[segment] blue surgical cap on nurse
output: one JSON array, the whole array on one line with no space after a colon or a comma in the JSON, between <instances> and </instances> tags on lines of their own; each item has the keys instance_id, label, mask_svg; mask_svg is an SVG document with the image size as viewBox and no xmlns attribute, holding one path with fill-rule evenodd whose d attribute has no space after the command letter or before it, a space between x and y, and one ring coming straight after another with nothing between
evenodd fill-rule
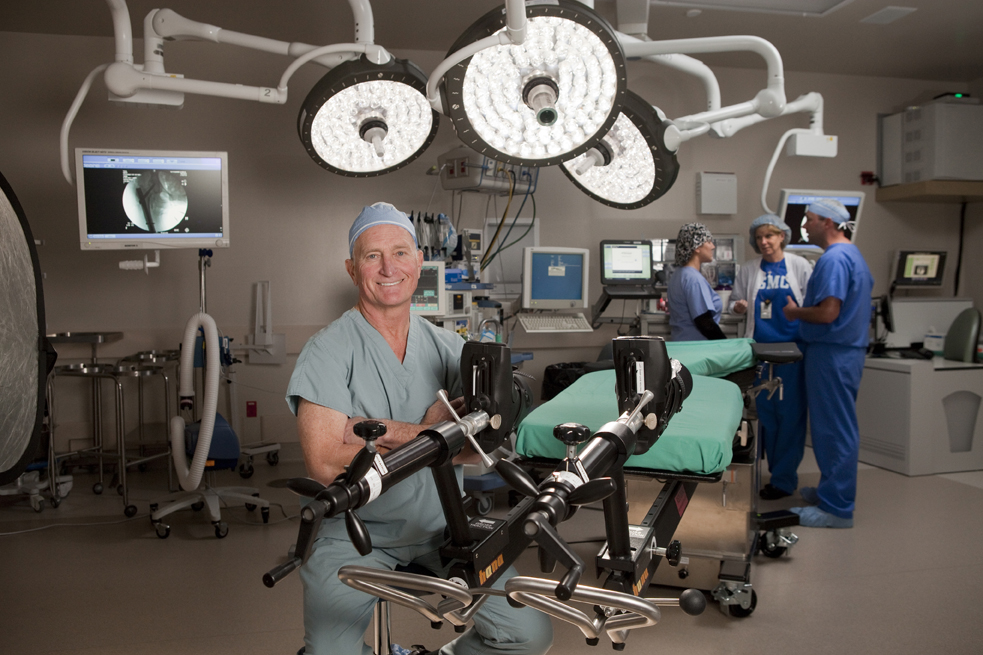
<instances>
[{"instance_id":1,"label":"blue surgical cap on nurse","mask_svg":"<svg viewBox=\"0 0 983 655\"><path fill-rule=\"evenodd\" d=\"M415 230L413 225L405 214L389 203L379 202L372 205L364 207L352 225L349 232L349 247L350 257L353 257L354 245L359 236L369 228L379 225L395 225L406 229L417 245Z\"/></svg>"},{"instance_id":2,"label":"blue surgical cap on nurse","mask_svg":"<svg viewBox=\"0 0 983 655\"><path fill-rule=\"evenodd\" d=\"M843 204L835 199L827 198L823 198L816 201L807 206L806 212L811 212L821 217L832 219L838 225L851 220L850 214Z\"/></svg>"},{"instance_id":3,"label":"blue surgical cap on nurse","mask_svg":"<svg viewBox=\"0 0 983 655\"><path fill-rule=\"evenodd\" d=\"M781 220L777 215L771 214L764 214L755 219L750 226L750 244L756 253L760 254L760 250L756 242L756 231L761 227L765 225L770 225L782 230L785 234L785 245L791 242L791 228Z\"/></svg>"}]
</instances>

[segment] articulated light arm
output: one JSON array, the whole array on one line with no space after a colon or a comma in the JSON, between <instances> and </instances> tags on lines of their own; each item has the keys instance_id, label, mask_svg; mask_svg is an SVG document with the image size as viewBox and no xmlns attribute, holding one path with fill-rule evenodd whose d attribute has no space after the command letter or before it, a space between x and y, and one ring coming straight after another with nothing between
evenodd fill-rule
<instances>
[{"instance_id":1,"label":"articulated light arm","mask_svg":"<svg viewBox=\"0 0 983 655\"><path fill-rule=\"evenodd\" d=\"M818 135L823 135L823 98L819 93L811 92L788 103L780 116L796 113L810 112L810 127L808 131ZM732 136L742 129L769 119L760 115L755 114L718 122L715 127L720 136L725 137Z\"/></svg>"},{"instance_id":2,"label":"articulated light arm","mask_svg":"<svg viewBox=\"0 0 983 655\"><path fill-rule=\"evenodd\" d=\"M494 35L476 41L453 53L436 67L429 77L427 84L427 99L434 110L441 114L447 115L440 97L439 86L447 72L463 61L488 48L500 45L520 45L525 41L527 22L524 0L506 0L506 29Z\"/></svg>"},{"instance_id":3,"label":"articulated light arm","mask_svg":"<svg viewBox=\"0 0 983 655\"><path fill-rule=\"evenodd\" d=\"M777 49L766 40L752 36L723 36L700 38L646 42L623 42L626 57L645 57L661 54L680 54L749 51L757 53L765 60L767 67L767 85L752 100L679 118L673 121L683 132L684 137L688 134L697 135L689 131L703 124L754 114L758 114L766 118L780 116L786 104L783 67L781 56Z\"/></svg>"},{"instance_id":4,"label":"articulated light arm","mask_svg":"<svg viewBox=\"0 0 983 655\"><path fill-rule=\"evenodd\" d=\"M643 56L642 59L668 67L699 78L703 84L707 99L707 110L712 111L720 108L721 98L719 84L715 75L707 65L698 59L677 53L671 54L659 54ZM617 37L623 47L630 43L640 44L651 43L651 41L618 32Z\"/></svg>"}]
</instances>

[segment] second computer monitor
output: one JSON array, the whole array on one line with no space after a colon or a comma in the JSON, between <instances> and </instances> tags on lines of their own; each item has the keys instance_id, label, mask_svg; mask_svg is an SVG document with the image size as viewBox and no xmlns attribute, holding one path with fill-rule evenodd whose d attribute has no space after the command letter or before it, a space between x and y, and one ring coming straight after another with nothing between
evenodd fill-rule
<instances>
[{"instance_id":1,"label":"second computer monitor","mask_svg":"<svg viewBox=\"0 0 983 655\"><path fill-rule=\"evenodd\" d=\"M945 264L947 255L947 251L899 251L895 257L893 286L897 288L908 288L939 287L943 285Z\"/></svg>"},{"instance_id":2,"label":"second computer monitor","mask_svg":"<svg viewBox=\"0 0 983 655\"><path fill-rule=\"evenodd\" d=\"M589 251L585 249L556 247L526 247L523 254L522 309L563 309L584 308L588 307L588 289Z\"/></svg>"},{"instance_id":3,"label":"second computer monitor","mask_svg":"<svg viewBox=\"0 0 983 655\"><path fill-rule=\"evenodd\" d=\"M424 261L422 268L421 275L411 301L411 313L423 316L442 316L446 314L445 271L445 263L441 261Z\"/></svg>"},{"instance_id":4,"label":"second computer monitor","mask_svg":"<svg viewBox=\"0 0 983 655\"><path fill-rule=\"evenodd\" d=\"M626 285L642 286L652 284L654 280L654 272L652 264L652 242L648 240L601 240L600 245L600 260L601 282L603 286Z\"/></svg>"}]
</instances>

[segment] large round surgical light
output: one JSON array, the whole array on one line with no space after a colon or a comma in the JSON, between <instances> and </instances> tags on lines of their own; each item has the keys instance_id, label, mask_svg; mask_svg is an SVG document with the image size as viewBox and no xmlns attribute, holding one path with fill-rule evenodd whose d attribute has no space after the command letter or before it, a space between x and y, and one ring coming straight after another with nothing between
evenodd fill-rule
<instances>
[{"instance_id":1,"label":"large round surgical light","mask_svg":"<svg viewBox=\"0 0 983 655\"><path fill-rule=\"evenodd\" d=\"M446 72L442 88L444 105L461 140L475 150L502 162L543 167L563 162L589 149L614 124L626 91L625 65L622 48L609 24L579 2L560 0L554 3L527 6L527 39L520 45L499 45L484 49ZM451 53L505 28L506 14L501 7L483 16L456 41Z\"/></svg>"},{"instance_id":2,"label":"large round surgical light","mask_svg":"<svg viewBox=\"0 0 983 655\"><path fill-rule=\"evenodd\" d=\"M637 95L629 91L614 126L597 144L582 155L561 165L563 172L583 191L598 201L615 208L634 209L649 204L663 195L672 187L679 170L676 154L667 149L664 140L665 131L671 124L658 116L657 110Z\"/></svg>"},{"instance_id":3,"label":"large round surgical light","mask_svg":"<svg viewBox=\"0 0 983 655\"><path fill-rule=\"evenodd\" d=\"M356 177L378 176L395 170L414 160L430 145L437 131L439 118L426 99L426 78L422 71L409 61L394 58L384 65L373 64L364 57L343 63L330 71L314 86L302 105L298 125L299 135L308 153L319 165L337 174Z\"/></svg>"}]
</instances>

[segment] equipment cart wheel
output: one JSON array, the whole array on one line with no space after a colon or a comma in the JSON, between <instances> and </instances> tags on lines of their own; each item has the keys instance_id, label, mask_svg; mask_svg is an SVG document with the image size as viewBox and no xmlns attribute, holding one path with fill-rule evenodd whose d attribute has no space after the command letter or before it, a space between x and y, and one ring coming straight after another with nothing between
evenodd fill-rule
<instances>
[{"instance_id":1,"label":"equipment cart wheel","mask_svg":"<svg viewBox=\"0 0 983 655\"><path fill-rule=\"evenodd\" d=\"M279 462L279 456L278 451L269 451L266 456L267 461L270 466L277 466Z\"/></svg>"},{"instance_id":2,"label":"equipment cart wheel","mask_svg":"<svg viewBox=\"0 0 983 655\"><path fill-rule=\"evenodd\" d=\"M134 505L127 505L124 510L124 513L127 518L133 518L137 513L137 507Z\"/></svg>"},{"instance_id":3,"label":"equipment cart wheel","mask_svg":"<svg viewBox=\"0 0 983 655\"><path fill-rule=\"evenodd\" d=\"M103 494L103 485L100 483L95 483L92 488L94 494L99 495Z\"/></svg>"},{"instance_id":4,"label":"equipment cart wheel","mask_svg":"<svg viewBox=\"0 0 983 655\"><path fill-rule=\"evenodd\" d=\"M220 539L225 538L228 534L229 529L227 523L221 521L214 523L215 529L215 533L216 537Z\"/></svg>"},{"instance_id":5,"label":"equipment cart wheel","mask_svg":"<svg viewBox=\"0 0 983 655\"><path fill-rule=\"evenodd\" d=\"M264 525L269 523L270 511L268 506L261 508L261 514Z\"/></svg>"},{"instance_id":6,"label":"equipment cart wheel","mask_svg":"<svg viewBox=\"0 0 983 655\"><path fill-rule=\"evenodd\" d=\"M170 526L159 521L156 521L154 525L157 536L161 539L166 539L170 534Z\"/></svg>"},{"instance_id":7,"label":"equipment cart wheel","mask_svg":"<svg viewBox=\"0 0 983 655\"><path fill-rule=\"evenodd\" d=\"M728 605L728 611L731 616L737 618L745 618L750 616L756 608L757 598L756 592L752 588L751 593L751 599L749 607L746 609L739 604Z\"/></svg>"},{"instance_id":8,"label":"equipment cart wheel","mask_svg":"<svg viewBox=\"0 0 983 655\"><path fill-rule=\"evenodd\" d=\"M60 504L62 499L57 496L52 496L49 502L52 508L57 508Z\"/></svg>"},{"instance_id":9,"label":"equipment cart wheel","mask_svg":"<svg viewBox=\"0 0 983 655\"><path fill-rule=\"evenodd\" d=\"M43 498L39 496L30 496L30 500L32 508L37 513L41 513L44 509L45 504Z\"/></svg>"},{"instance_id":10,"label":"equipment cart wheel","mask_svg":"<svg viewBox=\"0 0 983 655\"><path fill-rule=\"evenodd\" d=\"M195 503L194 502L191 506L192 510L196 512L200 511L204 508L204 504L203 500Z\"/></svg>"},{"instance_id":11,"label":"equipment cart wheel","mask_svg":"<svg viewBox=\"0 0 983 655\"><path fill-rule=\"evenodd\" d=\"M494 507L494 499L490 494L485 496L481 496L476 499L476 511L481 516L485 516L489 514Z\"/></svg>"},{"instance_id":12,"label":"equipment cart wheel","mask_svg":"<svg viewBox=\"0 0 983 655\"><path fill-rule=\"evenodd\" d=\"M251 456L247 461L239 466L239 474L241 478L247 479L251 477L254 473L254 469Z\"/></svg>"},{"instance_id":13,"label":"equipment cart wheel","mask_svg":"<svg viewBox=\"0 0 983 655\"><path fill-rule=\"evenodd\" d=\"M788 552L788 547L780 546L765 538L764 533L760 540L761 545L760 548L760 552L767 557L772 558L779 558L783 556Z\"/></svg>"},{"instance_id":14,"label":"equipment cart wheel","mask_svg":"<svg viewBox=\"0 0 983 655\"><path fill-rule=\"evenodd\" d=\"M118 484L116 488L117 494L121 496L124 494L124 488L122 484Z\"/></svg>"}]
</instances>

